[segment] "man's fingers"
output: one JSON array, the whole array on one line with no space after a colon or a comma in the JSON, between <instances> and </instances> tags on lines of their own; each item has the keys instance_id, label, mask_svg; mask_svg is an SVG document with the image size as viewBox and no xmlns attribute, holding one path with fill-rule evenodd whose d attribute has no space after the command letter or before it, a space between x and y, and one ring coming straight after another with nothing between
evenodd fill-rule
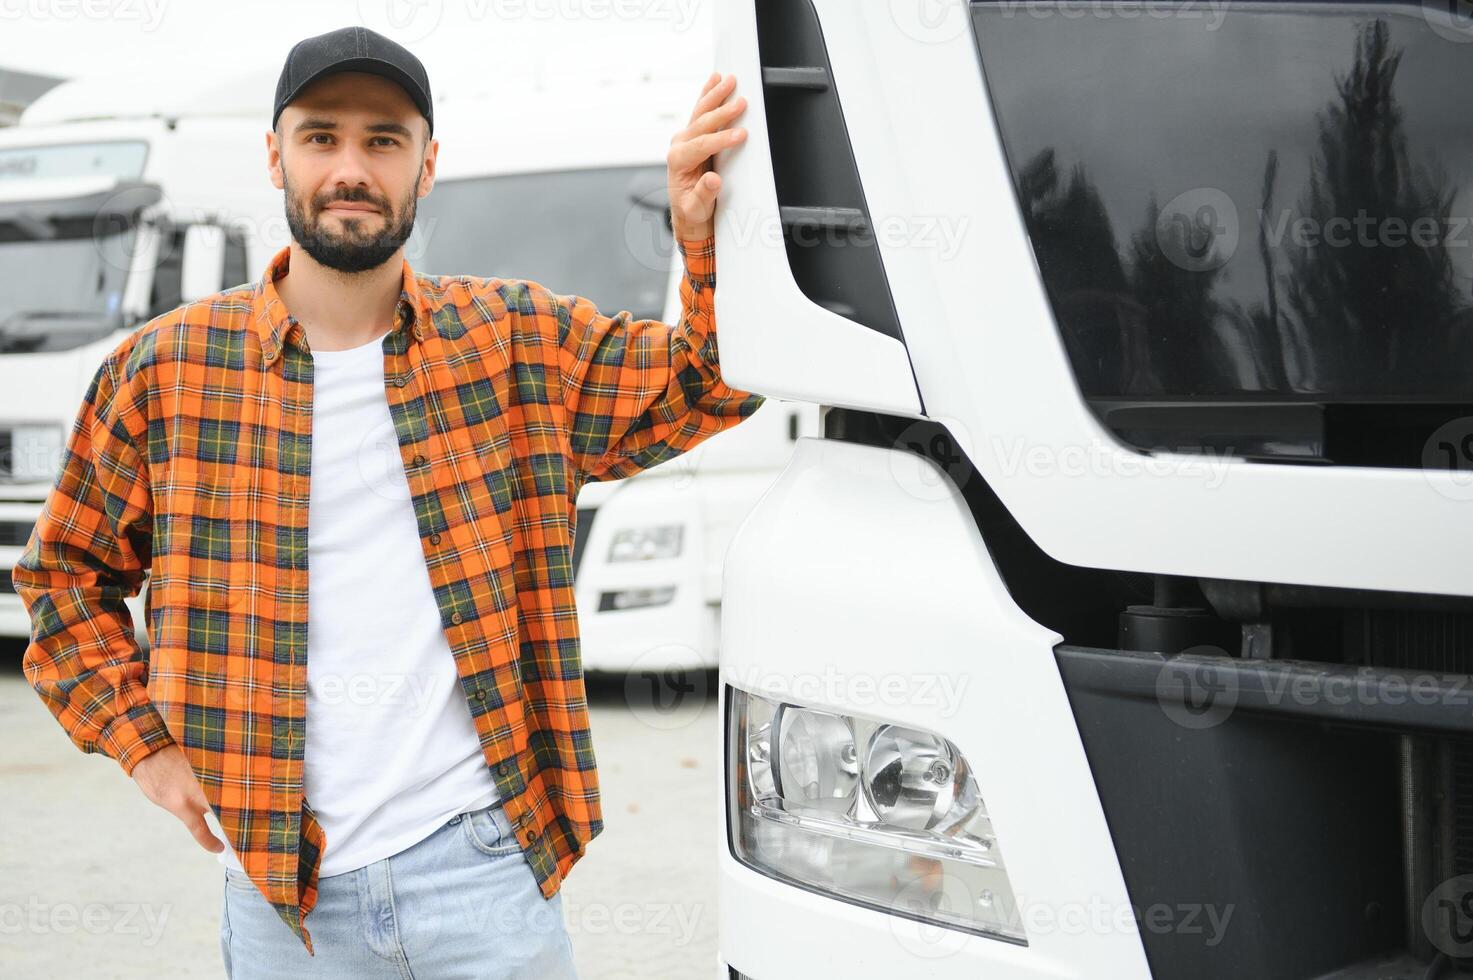
<instances>
[{"instance_id":1,"label":"man's fingers","mask_svg":"<svg viewBox=\"0 0 1473 980\"><path fill-rule=\"evenodd\" d=\"M225 846L210 829L204 814L210 811L211 807L201 788L192 777L189 788L183 790L181 797L167 807L185 826L202 848L213 853L219 853Z\"/></svg>"},{"instance_id":2,"label":"man's fingers","mask_svg":"<svg viewBox=\"0 0 1473 980\"><path fill-rule=\"evenodd\" d=\"M667 156L667 161L672 170L678 172L695 169L720 150L740 143L745 139L746 133L745 129L737 128L701 136L674 144Z\"/></svg>"},{"instance_id":3,"label":"man's fingers","mask_svg":"<svg viewBox=\"0 0 1473 980\"><path fill-rule=\"evenodd\" d=\"M721 76L718 72L714 72L708 76L702 88L688 121L688 123L694 120L701 112L701 103L706 95L719 81Z\"/></svg>"},{"instance_id":4,"label":"man's fingers","mask_svg":"<svg viewBox=\"0 0 1473 980\"><path fill-rule=\"evenodd\" d=\"M700 176L689 193L682 196L681 205L684 212L696 219L703 220L711 216L722 184L722 178L712 170Z\"/></svg>"},{"instance_id":5,"label":"man's fingers","mask_svg":"<svg viewBox=\"0 0 1473 980\"><path fill-rule=\"evenodd\" d=\"M704 211L713 205L718 195L721 183L721 179L719 175L713 171L705 173L697 181L693 189Z\"/></svg>"},{"instance_id":6,"label":"man's fingers","mask_svg":"<svg viewBox=\"0 0 1473 980\"><path fill-rule=\"evenodd\" d=\"M206 850L212 853L219 853L225 846L211 831L202 813L210 808L208 804L202 800L203 810L199 809L200 803L193 803L181 808L181 812L176 813L200 845Z\"/></svg>"},{"instance_id":7,"label":"man's fingers","mask_svg":"<svg viewBox=\"0 0 1473 980\"><path fill-rule=\"evenodd\" d=\"M723 128L742 113L747 107L746 97L738 97L737 99L719 106L703 114L689 125L684 135L691 137L713 132Z\"/></svg>"},{"instance_id":8,"label":"man's fingers","mask_svg":"<svg viewBox=\"0 0 1473 980\"><path fill-rule=\"evenodd\" d=\"M712 77L720 80L714 83L708 78L707 86L699 97L689 120L693 121L725 100L735 87L735 76L722 77L713 73Z\"/></svg>"}]
</instances>

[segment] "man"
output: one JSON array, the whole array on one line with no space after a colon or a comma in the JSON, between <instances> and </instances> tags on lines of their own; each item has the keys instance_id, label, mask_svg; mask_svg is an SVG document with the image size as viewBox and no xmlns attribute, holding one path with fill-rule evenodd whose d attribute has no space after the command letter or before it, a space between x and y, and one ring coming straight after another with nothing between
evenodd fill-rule
<instances>
[{"instance_id":1,"label":"man","mask_svg":"<svg viewBox=\"0 0 1473 980\"><path fill-rule=\"evenodd\" d=\"M193 302L143 325L109 355L92 380L64 454L64 467L13 576L33 621L24 672L81 750L113 756L146 794L228 864L220 944L232 977L572 977L558 887L602 825L580 659L570 560L576 494L586 481L620 478L673 457L751 415L764 399L721 382L714 332L714 153L742 142L734 79L712 75L668 154L671 219L686 267L679 324L602 315L588 300L527 281L416 275L402 256L419 199L432 190L438 149L428 77L413 54L374 32L352 27L299 42L283 66L267 148L269 176L284 195L292 238L257 283ZM125 604L149 567L150 652L141 654ZM227 852L202 815L213 810L230 845Z\"/></svg>"}]
</instances>

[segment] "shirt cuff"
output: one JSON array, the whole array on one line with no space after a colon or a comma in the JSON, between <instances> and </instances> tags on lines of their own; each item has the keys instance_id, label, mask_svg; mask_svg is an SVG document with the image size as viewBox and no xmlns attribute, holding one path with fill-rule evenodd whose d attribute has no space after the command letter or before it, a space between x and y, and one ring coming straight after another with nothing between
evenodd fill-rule
<instances>
[{"instance_id":1,"label":"shirt cuff","mask_svg":"<svg viewBox=\"0 0 1473 980\"><path fill-rule=\"evenodd\" d=\"M131 707L111 721L101 733L98 742L104 754L114 758L128 776L141 760L154 752L175 743L156 707L149 701Z\"/></svg>"},{"instance_id":2,"label":"shirt cuff","mask_svg":"<svg viewBox=\"0 0 1473 980\"><path fill-rule=\"evenodd\" d=\"M698 240L679 240L678 244L683 256L687 276L695 283L708 289L713 288L715 284L715 237L711 236Z\"/></svg>"}]
</instances>

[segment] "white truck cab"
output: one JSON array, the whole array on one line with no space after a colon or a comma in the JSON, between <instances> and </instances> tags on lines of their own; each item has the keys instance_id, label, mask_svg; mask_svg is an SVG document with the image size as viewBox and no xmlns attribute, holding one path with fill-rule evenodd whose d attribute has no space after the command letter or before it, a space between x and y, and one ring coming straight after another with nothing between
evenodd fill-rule
<instances>
[{"instance_id":1,"label":"white truck cab","mask_svg":"<svg viewBox=\"0 0 1473 980\"><path fill-rule=\"evenodd\" d=\"M88 382L104 358L133 328L185 301L251 280L287 233L279 195L262 176L267 117L243 101L249 85L170 86L111 76L64 82L30 104L15 127L0 129L0 385L7 394L0 438L0 635L28 637L30 618L10 584L10 570L19 557L60 466L65 442ZM146 587L128 602L138 642L146 647Z\"/></svg>"},{"instance_id":2,"label":"white truck cab","mask_svg":"<svg viewBox=\"0 0 1473 980\"><path fill-rule=\"evenodd\" d=\"M1445 95L1470 81L1470 26L1434 3L1113 4L992 0L734 0L718 9L718 67L743 81L750 138L717 160L724 182L716 225L723 373L733 385L823 405L822 436L800 440L785 470L740 528L726 558L720 667L725 751L719 864L721 975L759 980L803 978L1412 978L1450 976L1473 960L1473 482L1473 116Z\"/></svg>"}]
</instances>

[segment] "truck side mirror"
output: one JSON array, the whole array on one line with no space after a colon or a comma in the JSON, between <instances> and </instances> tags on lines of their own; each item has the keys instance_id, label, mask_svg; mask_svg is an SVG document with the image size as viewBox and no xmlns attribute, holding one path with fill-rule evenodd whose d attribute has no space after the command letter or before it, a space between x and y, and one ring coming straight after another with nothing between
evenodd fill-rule
<instances>
[{"instance_id":1,"label":"truck side mirror","mask_svg":"<svg viewBox=\"0 0 1473 980\"><path fill-rule=\"evenodd\" d=\"M224 268L226 253L226 236L223 227L199 224L189 226L185 231L181 271L180 289L182 302L191 302L220 291L223 287Z\"/></svg>"}]
</instances>

